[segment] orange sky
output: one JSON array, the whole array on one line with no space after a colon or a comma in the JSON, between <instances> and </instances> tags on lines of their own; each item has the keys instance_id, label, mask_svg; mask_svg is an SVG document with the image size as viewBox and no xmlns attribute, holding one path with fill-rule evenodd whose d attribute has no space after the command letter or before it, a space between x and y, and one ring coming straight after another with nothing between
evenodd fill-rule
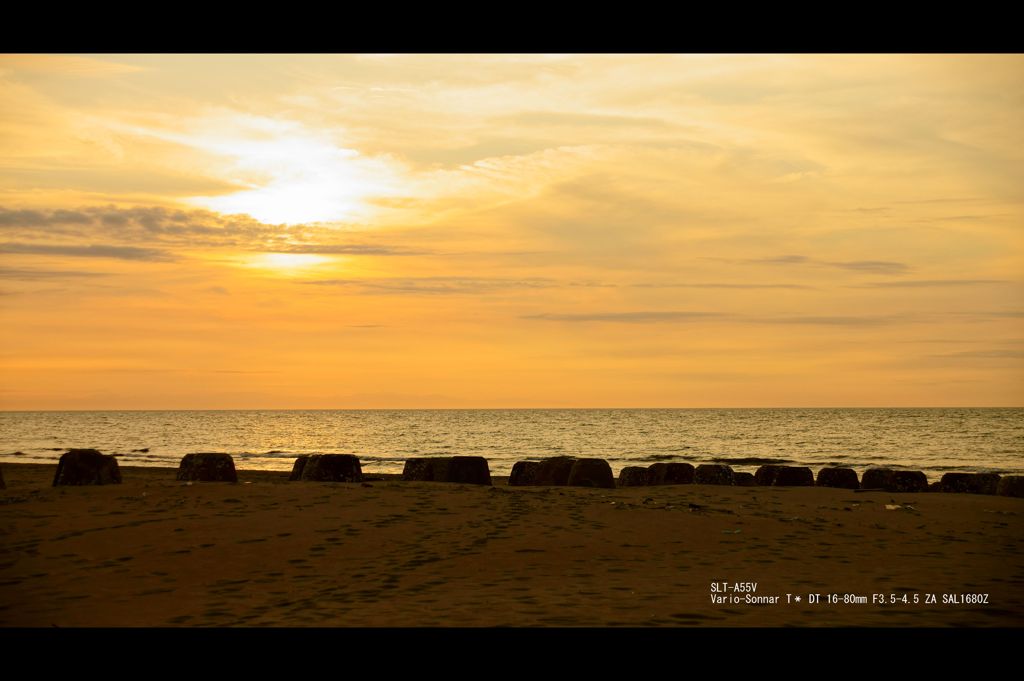
<instances>
[{"instance_id":1,"label":"orange sky","mask_svg":"<svg viewBox=\"0 0 1024 681\"><path fill-rule=\"evenodd\" d=\"M1024 56L1018 55L425 55L0 55L0 409L895 406L1023 406L1024 398Z\"/></svg>"}]
</instances>

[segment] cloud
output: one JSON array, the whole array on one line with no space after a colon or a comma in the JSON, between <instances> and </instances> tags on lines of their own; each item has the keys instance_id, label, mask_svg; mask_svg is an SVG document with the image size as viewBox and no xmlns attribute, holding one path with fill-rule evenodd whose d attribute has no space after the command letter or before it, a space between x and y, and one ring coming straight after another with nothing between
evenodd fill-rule
<instances>
[{"instance_id":1,"label":"cloud","mask_svg":"<svg viewBox=\"0 0 1024 681\"><path fill-rule=\"evenodd\" d=\"M811 286L798 284L757 284L735 283L638 283L629 285L638 288L691 288L714 289L797 289L810 290L815 288Z\"/></svg>"},{"instance_id":2,"label":"cloud","mask_svg":"<svg viewBox=\"0 0 1024 681\"><path fill-rule=\"evenodd\" d=\"M105 258L140 261L167 261L175 258L165 250L125 246L101 245L91 245L85 246L41 244L8 242L0 244L0 253L50 255L58 255L78 257Z\"/></svg>"},{"instance_id":3,"label":"cloud","mask_svg":"<svg viewBox=\"0 0 1024 681\"><path fill-rule=\"evenodd\" d=\"M21 70L52 74L61 74L70 76L101 77L106 77L145 71L143 67L128 64L118 63L99 58L65 55L6 55L0 58L0 66L9 66Z\"/></svg>"},{"instance_id":4,"label":"cloud","mask_svg":"<svg viewBox=\"0 0 1024 681\"><path fill-rule=\"evenodd\" d=\"M359 243L361 244L298 244L276 247L268 251L274 253L357 255L402 256L427 255L431 251L412 249L375 244Z\"/></svg>"},{"instance_id":5,"label":"cloud","mask_svg":"<svg viewBox=\"0 0 1024 681\"><path fill-rule=\"evenodd\" d=\"M335 279L306 281L301 283L325 286L351 287L365 294L410 294L439 295L481 294L508 289L538 289L558 286L557 282L545 279L499 279L463 277L423 277L419 278L387 278L359 280L355 279Z\"/></svg>"},{"instance_id":6,"label":"cloud","mask_svg":"<svg viewBox=\"0 0 1024 681\"><path fill-rule=\"evenodd\" d=\"M91 278L109 276L109 273L85 271L65 270L50 270L15 268L0 268L0 279L29 280L41 280L71 278Z\"/></svg>"},{"instance_id":7,"label":"cloud","mask_svg":"<svg viewBox=\"0 0 1024 681\"><path fill-rule=\"evenodd\" d=\"M341 236L337 229L314 224L288 226L263 223L246 215L226 215L204 210L184 210L153 206L131 207L102 206L81 208L74 210L13 210L0 207L0 231L17 238L52 240L55 234L82 240L113 239L130 244L144 243L159 246L186 248L225 248L254 250L263 252L387 256L408 256L430 254L428 250L374 243L333 243ZM131 257L132 251L125 251L121 257ZM157 250L149 249L151 257L157 255ZM132 246L116 246L120 248L136 248Z\"/></svg>"},{"instance_id":8,"label":"cloud","mask_svg":"<svg viewBox=\"0 0 1024 681\"><path fill-rule=\"evenodd\" d=\"M751 259L746 262L774 264L799 264L811 262L811 259L806 256L798 255L784 255L767 258Z\"/></svg>"},{"instance_id":9,"label":"cloud","mask_svg":"<svg viewBox=\"0 0 1024 681\"><path fill-rule=\"evenodd\" d=\"M831 261L800 255L782 255L772 257L737 260L723 259L729 262L777 265L808 265L879 274L900 274L910 271L911 267L906 263L890 261L874 260L840 261Z\"/></svg>"},{"instance_id":10,"label":"cloud","mask_svg":"<svg viewBox=\"0 0 1024 681\"><path fill-rule=\"evenodd\" d=\"M846 270L859 271L882 274L896 274L905 272L911 270L907 264L898 262L865 260L865 261L833 262L822 262L822 264Z\"/></svg>"},{"instance_id":11,"label":"cloud","mask_svg":"<svg viewBox=\"0 0 1024 681\"><path fill-rule=\"evenodd\" d=\"M1002 359L1006 358L1019 359L1024 359L1024 351L1018 350L980 350L976 351L965 351L952 353L929 355L934 358L961 359Z\"/></svg>"},{"instance_id":12,"label":"cloud","mask_svg":"<svg viewBox=\"0 0 1024 681\"><path fill-rule=\"evenodd\" d=\"M689 311L640 311L638 312L609 312L587 313L546 313L522 316L526 319L567 322L608 322L633 323L697 322L726 316L720 313Z\"/></svg>"},{"instance_id":13,"label":"cloud","mask_svg":"<svg viewBox=\"0 0 1024 681\"><path fill-rule=\"evenodd\" d=\"M964 279L962 280L920 280L876 282L850 286L850 288L923 288L938 287L971 286L997 284L1002 284L1009 283L1005 280L987 279Z\"/></svg>"},{"instance_id":14,"label":"cloud","mask_svg":"<svg viewBox=\"0 0 1024 681\"><path fill-rule=\"evenodd\" d=\"M570 322L656 323L716 321L740 324L766 324L836 326L856 327L875 326L906 321L906 316L807 316L785 317L753 317L710 312L688 311L643 311L639 312L552 313L524 315L523 319Z\"/></svg>"},{"instance_id":15,"label":"cloud","mask_svg":"<svg viewBox=\"0 0 1024 681\"><path fill-rule=\"evenodd\" d=\"M962 312L950 313L954 316L965 317L973 321L989 321L996 320L1024 318L1024 311L1006 310L999 310L993 311Z\"/></svg>"},{"instance_id":16,"label":"cloud","mask_svg":"<svg viewBox=\"0 0 1024 681\"><path fill-rule=\"evenodd\" d=\"M773 324L778 324L832 326L875 326L907 321L907 316L829 316L805 316L752 318L749 320L756 323Z\"/></svg>"},{"instance_id":17,"label":"cloud","mask_svg":"<svg viewBox=\"0 0 1024 681\"><path fill-rule=\"evenodd\" d=\"M499 117L495 121L503 124L512 123L533 126L567 126L573 128L584 126L615 127L634 127L646 130L653 128L661 128L665 129L678 127L674 124L661 118L642 116L634 116L607 114L573 113L550 111L529 111L510 116Z\"/></svg>"}]
</instances>

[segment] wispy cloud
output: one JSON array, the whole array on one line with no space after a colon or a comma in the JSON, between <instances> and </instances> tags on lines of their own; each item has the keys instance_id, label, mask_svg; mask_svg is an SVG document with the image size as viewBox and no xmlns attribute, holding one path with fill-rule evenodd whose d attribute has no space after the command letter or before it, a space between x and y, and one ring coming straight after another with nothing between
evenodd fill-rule
<instances>
[{"instance_id":1,"label":"wispy cloud","mask_svg":"<svg viewBox=\"0 0 1024 681\"><path fill-rule=\"evenodd\" d=\"M566 322L614 322L631 324L718 321L734 324L831 326L850 327L866 327L905 322L908 318L896 316L800 316L760 317L711 312L691 311L644 311L638 312L551 313L543 313L523 316L524 319Z\"/></svg>"},{"instance_id":2,"label":"wispy cloud","mask_svg":"<svg viewBox=\"0 0 1024 681\"><path fill-rule=\"evenodd\" d=\"M825 267L876 274L902 274L911 271L910 265L901 262L878 260L835 261L800 255L791 254L768 257L739 260L726 260L730 262L739 263L774 265L801 265Z\"/></svg>"},{"instance_id":3,"label":"wispy cloud","mask_svg":"<svg viewBox=\"0 0 1024 681\"><path fill-rule=\"evenodd\" d=\"M245 215L227 215L205 210L184 210L153 206L124 207L100 206L66 210L13 210L0 207L0 232L19 239L52 240L56 234L69 240L85 241L112 239L122 243L111 247L125 249L120 257L142 259L148 249L150 259L157 259L159 252L170 258L163 250L146 247L175 248L220 248L254 250L275 253L359 255L372 256L408 256L429 254L427 250L383 243L351 242L351 237L332 228L316 224L284 226L264 223ZM91 255L76 243L77 254L67 251L66 255ZM30 252L26 250L12 250L6 252Z\"/></svg>"},{"instance_id":4,"label":"wispy cloud","mask_svg":"<svg viewBox=\"0 0 1024 681\"><path fill-rule=\"evenodd\" d=\"M857 327L884 325L908 321L906 316L887 315L867 316L820 315L822 316L815 316L761 317L748 319L752 322L766 324L799 325Z\"/></svg>"},{"instance_id":5,"label":"wispy cloud","mask_svg":"<svg viewBox=\"0 0 1024 681\"><path fill-rule=\"evenodd\" d=\"M897 281L875 282L848 286L851 288L924 288L943 287L972 286L1002 284L1009 283L1005 280L991 279L962 279L958 280L917 280Z\"/></svg>"},{"instance_id":6,"label":"wispy cloud","mask_svg":"<svg viewBox=\"0 0 1024 681\"><path fill-rule=\"evenodd\" d=\"M998 350L988 350L966 351L951 353L929 355L935 358L960 359L1004 359L1008 358L1015 359L1024 359L1024 351L1016 350L996 349Z\"/></svg>"},{"instance_id":7,"label":"wispy cloud","mask_svg":"<svg viewBox=\"0 0 1024 681\"><path fill-rule=\"evenodd\" d=\"M568 126L574 128L582 126L611 127L628 127L648 129L653 128L671 128L676 126L668 121L660 118L644 116L634 116L610 114L578 113L570 113L554 111L528 111L511 116L499 117L495 119L498 123L550 126Z\"/></svg>"},{"instance_id":8,"label":"wispy cloud","mask_svg":"<svg viewBox=\"0 0 1024 681\"><path fill-rule=\"evenodd\" d=\"M801 264L811 262L811 259L806 256L800 255L781 255L779 256L751 259L746 260L745 262L771 264Z\"/></svg>"},{"instance_id":9,"label":"wispy cloud","mask_svg":"<svg viewBox=\"0 0 1024 681\"><path fill-rule=\"evenodd\" d=\"M522 316L526 319L563 322L612 322L636 324L641 323L664 323L695 322L715 319L727 316L721 313L692 311L640 311L636 312L607 312L585 313L546 313Z\"/></svg>"},{"instance_id":10,"label":"wispy cloud","mask_svg":"<svg viewBox=\"0 0 1024 681\"><path fill-rule=\"evenodd\" d=\"M629 285L638 288L653 288L657 289L666 288L686 288L709 289L735 289L739 290L746 289L780 289L811 290L816 288L808 285L794 284L785 284L767 283L763 284L753 283L637 283Z\"/></svg>"},{"instance_id":11,"label":"wispy cloud","mask_svg":"<svg viewBox=\"0 0 1024 681\"><path fill-rule=\"evenodd\" d=\"M0 278L4 279L23 280L45 280L71 278L93 278L109 276L108 273L101 272L66 270L53 270L37 269L15 268L0 268Z\"/></svg>"},{"instance_id":12,"label":"wispy cloud","mask_svg":"<svg viewBox=\"0 0 1024 681\"><path fill-rule=\"evenodd\" d=\"M862 261L832 262L822 261L821 264L846 270L857 271L879 274L898 274L906 272L910 270L910 266L904 263L887 261L864 260Z\"/></svg>"},{"instance_id":13,"label":"wispy cloud","mask_svg":"<svg viewBox=\"0 0 1024 681\"><path fill-rule=\"evenodd\" d=\"M550 288L559 284L549 279L513 279L454 277L423 277L417 278L345 279L331 279L306 281L301 283L323 286L337 286L351 288L361 293L370 294L456 295L489 293L501 290Z\"/></svg>"},{"instance_id":14,"label":"wispy cloud","mask_svg":"<svg viewBox=\"0 0 1024 681\"><path fill-rule=\"evenodd\" d=\"M291 244L268 249L268 252L281 253L339 255L407 256L431 254L431 251L376 244L357 243L355 244Z\"/></svg>"},{"instance_id":15,"label":"wispy cloud","mask_svg":"<svg viewBox=\"0 0 1024 681\"><path fill-rule=\"evenodd\" d=\"M70 55L6 55L0 58L0 66L11 66L22 70L46 73L65 74L70 76L99 77L107 77L144 71L143 67L135 65L113 62L105 59Z\"/></svg>"},{"instance_id":16,"label":"wispy cloud","mask_svg":"<svg viewBox=\"0 0 1024 681\"><path fill-rule=\"evenodd\" d=\"M101 245L92 244L87 246L43 244L8 242L0 244L0 253L18 254L57 255L77 257L102 258L141 261L166 261L173 260L174 256L165 250L125 246Z\"/></svg>"}]
</instances>

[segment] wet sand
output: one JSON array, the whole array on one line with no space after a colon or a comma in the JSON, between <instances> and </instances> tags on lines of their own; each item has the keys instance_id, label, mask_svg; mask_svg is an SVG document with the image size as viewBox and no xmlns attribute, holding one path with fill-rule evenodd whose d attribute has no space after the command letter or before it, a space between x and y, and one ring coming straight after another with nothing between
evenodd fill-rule
<instances>
[{"instance_id":1,"label":"wet sand","mask_svg":"<svg viewBox=\"0 0 1024 681\"><path fill-rule=\"evenodd\" d=\"M51 488L55 465L3 464L7 488L0 490L0 626L228 626L345 627L414 626L658 626L662 627L839 626L1022 626L1024 617L1024 499L962 494L903 494L816 488L751 488L690 485L614 489L507 487L500 477L492 487L383 480L363 484L288 482L288 472L239 471L239 483L177 483L174 469L122 467L123 485ZM755 598L778 596L778 603L751 603L734 586L755 582ZM980 594L988 603L954 602L965 594ZM730 602L713 603L712 595L725 595Z\"/></svg>"}]
</instances>

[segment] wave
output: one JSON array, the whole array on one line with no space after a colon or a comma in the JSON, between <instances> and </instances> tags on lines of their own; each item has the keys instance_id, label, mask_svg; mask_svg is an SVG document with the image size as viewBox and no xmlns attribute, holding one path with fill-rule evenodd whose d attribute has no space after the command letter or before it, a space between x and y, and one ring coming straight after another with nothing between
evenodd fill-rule
<instances>
[{"instance_id":1,"label":"wave","mask_svg":"<svg viewBox=\"0 0 1024 681\"><path fill-rule=\"evenodd\" d=\"M741 465L757 465L774 464L793 463L794 460L786 459L755 457L715 457L710 460L719 463L723 463Z\"/></svg>"}]
</instances>

